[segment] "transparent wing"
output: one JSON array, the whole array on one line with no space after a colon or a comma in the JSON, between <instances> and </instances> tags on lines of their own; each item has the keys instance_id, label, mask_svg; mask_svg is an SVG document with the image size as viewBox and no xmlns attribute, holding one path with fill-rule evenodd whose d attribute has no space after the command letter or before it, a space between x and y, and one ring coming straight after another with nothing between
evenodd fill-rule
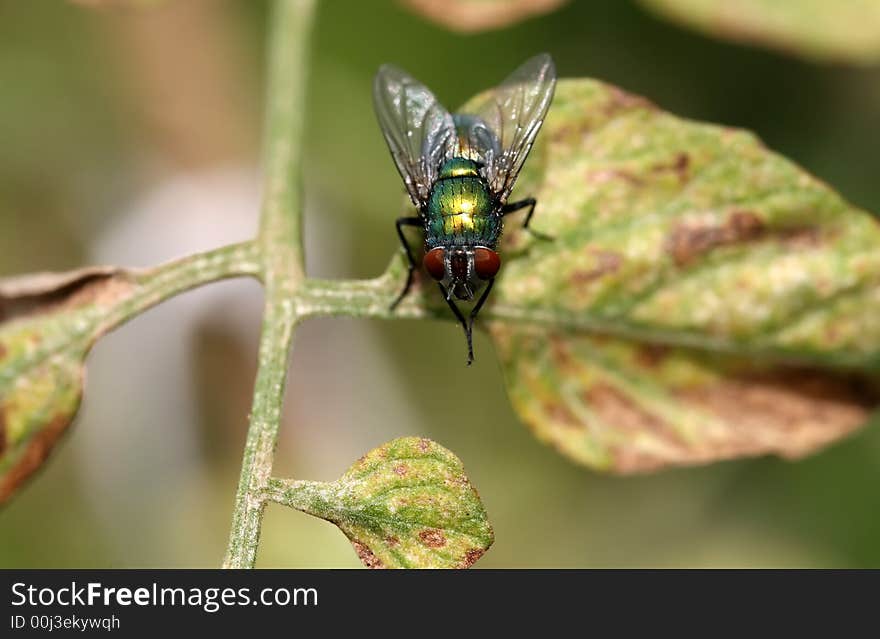
<instances>
[{"instance_id":1,"label":"transparent wing","mask_svg":"<svg viewBox=\"0 0 880 639\"><path fill-rule=\"evenodd\" d=\"M503 201L509 196L517 177L539 131L553 96L556 80L555 66L549 54L540 54L528 60L508 77L502 84L489 92L479 103L460 114L456 114L457 135L462 154L484 163L486 176L494 193Z\"/></svg>"},{"instance_id":2,"label":"transparent wing","mask_svg":"<svg viewBox=\"0 0 880 639\"><path fill-rule=\"evenodd\" d=\"M395 163L413 202L418 206L423 205L427 199L432 185L437 178L442 162L453 156L457 147L454 124L451 116L436 99L429 89L403 71L392 66L382 65L375 78L373 92L374 106L381 128Z\"/></svg>"}]
</instances>

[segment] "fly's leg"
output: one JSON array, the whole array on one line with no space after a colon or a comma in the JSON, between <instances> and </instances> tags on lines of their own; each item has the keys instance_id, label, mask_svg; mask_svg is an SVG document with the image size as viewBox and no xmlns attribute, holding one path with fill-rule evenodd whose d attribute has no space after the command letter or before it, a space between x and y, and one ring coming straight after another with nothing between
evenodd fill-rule
<instances>
[{"instance_id":1,"label":"fly's leg","mask_svg":"<svg viewBox=\"0 0 880 639\"><path fill-rule=\"evenodd\" d=\"M390 306L392 312L408 293L411 287L416 263L410 246L403 231L403 226L422 226L422 219L419 217L401 217L396 220L395 224L397 233L402 246L404 247L408 262L408 270L406 282L402 291Z\"/></svg>"},{"instance_id":2,"label":"fly's leg","mask_svg":"<svg viewBox=\"0 0 880 639\"><path fill-rule=\"evenodd\" d=\"M536 198L527 198L516 202L508 203L503 205L501 211L502 216L518 211L529 206L529 210L523 222L523 228L528 229L536 205Z\"/></svg>"},{"instance_id":3,"label":"fly's leg","mask_svg":"<svg viewBox=\"0 0 880 639\"><path fill-rule=\"evenodd\" d=\"M473 360L472 335L473 325L476 318L487 298L494 284L494 278L488 281L488 283L484 291L470 313L467 326L465 330L467 337L469 350L468 361L468 366L470 366Z\"/></svg>"},{"instance_id":4,"label":"fly's leg","mask_svg":"<svg viewBox=\"0 0 880 639\"><path fill-rule=\"evenodd\" d=\"M464 317L460 310L451 297L442 283L437 283L445 300L464 330L468 349L468 356L467 365L470 366L473 360L472 333L471 334L472 318L469 323ZM485 296L481 297L479 305Z\"/></svg>"},{"instance_id":5,"label":"fly's leg","mask_svg":"<svg viewBox=\"0 0 880 639\"><path fill-rule=\"evenodd\" d=\"M502 217L506 215L520 210L527 207L529 208L523 224L524 229L537 239L546 240L554 240L551 236L545 234L537 231L532 230L529 225L535 209L536 203L536 198L527 198L516 202L506 204L502 206L501 213Z\"/></svg>"}]
</instances>

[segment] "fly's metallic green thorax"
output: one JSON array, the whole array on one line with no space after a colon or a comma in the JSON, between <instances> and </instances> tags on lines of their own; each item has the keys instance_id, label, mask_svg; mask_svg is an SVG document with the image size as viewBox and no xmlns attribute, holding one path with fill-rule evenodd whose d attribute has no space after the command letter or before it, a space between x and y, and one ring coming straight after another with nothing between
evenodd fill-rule
<instances>
[{"instance_id":1,"label":"fly's metallic green thorax","mask_svg":"<svg viewBox=\"0 0 880 639\"><path fill-rule=\"evenodd\" d=\"M501 224L496 205L487 182L479 173L479 165L472 160L456 157L445 162L439 172L439 178L432 187L424 210L426 222L425 244L428 249L438 246L481 246L494 247L500 234Z\"/></svg>"}]
</instances>

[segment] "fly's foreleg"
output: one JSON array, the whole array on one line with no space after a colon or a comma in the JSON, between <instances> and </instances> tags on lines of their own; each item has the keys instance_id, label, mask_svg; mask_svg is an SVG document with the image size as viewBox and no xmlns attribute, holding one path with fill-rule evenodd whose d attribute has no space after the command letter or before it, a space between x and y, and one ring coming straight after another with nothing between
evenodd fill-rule
<instances>
[{"instance_id":1,"label":"fly's foreleg","mask_svg":"<svg viewBox=\"0 0 880 639\"><path fill-rule=\"evenodd\" d=\"M537 239L546 240L552 240L552 237L543 233L531 229L529 225L535 210L536 202L536 198L527 198L519 201L506 204L502 206L501 213L502 217L527 207L529 209L525 217L522 227Z\"/></svg>"},{"instance_id":2,"label":"fly's foreleg","mask_svg":"<svg viewBox=\"0 0 880 639\"><path fill-rule=\"evenodd\" d=\"M472 363L473 359L472 336L474 322L477 316L485 302L494 284L495 279L493 277L488 283L484 291L470 313L467 325L465 330L468 342L468 348L469 352L468 357L468 366Z\"/></svg>"},{"instance_id":3,"label":"fly's foreleg","mask_svg":"<svg viewBox=\"0 0 880 639\"><path fill-rule=\"evenodd\" d=\"M463 328L467 342L468 354L467 365L469 366L473 360L472 333L471 331L472 321L468 322L463 315L458 307L452 299L449 291L444 287L442 283L438 283L439 288L449 307Z\"/></svg>"},{"instance_id":4,"label":"fly's foreleg","mask_svg":"<svg viewBox=\"0 0 880 639\"><path fill-rule=\"evenodd\" d=\"M400 241L405 251L408 261L408 270L406 282L401 292L390 306L390 310L393 311L409 292L412 284L414 271L416 267L415 259L410 245L403 231L403 226L422 226L422 219L419 217L401 217L396 220L395 224L397 233Z\"/></svg>"}]
</instances>

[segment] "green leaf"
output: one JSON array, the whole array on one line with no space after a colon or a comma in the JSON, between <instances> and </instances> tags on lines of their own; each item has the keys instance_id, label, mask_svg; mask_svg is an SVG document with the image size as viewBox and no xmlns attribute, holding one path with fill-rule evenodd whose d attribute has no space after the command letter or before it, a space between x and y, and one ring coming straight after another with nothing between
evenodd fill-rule
<instances>
[{"instance_id":1,"label":"green leaf","mask_svg":"<svg viewBox=\"0 0 880 639\"><path fill-rule=\"evenodd\" d=\"M816 60L833 60L860 63L876 63L880 58L880 0L851 0L836 2L825 0L802 0L783 2L776 0L641 0L643 5L670 19L713 36L740 42L758 44Z\"/></svg>"},{"instance_id":2,"label":"green leaf","mask_svg":"<svg viewBox=\"0 0 880 639\"><path fill-rule=\"evenodd\" d=\"M462 32L476 32L504 27L528 18L550 12L564 4L568 0L401 0L414 11L452 30Z\"/></svg>"},{"instance_id":3,"label":"green leaf","mask_svg":"<svg viewBox=\"0 0 880 639\"><path fill-rule=\"evenodd\" d=\"M133 271L110 267L90 267L66 273L49 273L0 279L0 503L5 502L28 477L40 467L75 415L82 396L84 359L96 339L132 316L178 292L215 279L257 273L253 245L241 244L190 257L149 271Z\"/></svg>"},{"instance_id":4,"label":"green leaf","mask_svg":"<svg viewBox=\"0 0 880 639\"><path fill-rule=\"evenodd\" d=\"M370 452L353 465L338 481L328 482L270 480L268 498L336 524L351 541L361 561L369 568L468 568L492 545L494 535L479 497L464 473L463 465L453 453L428 439L409 437L394 440Z\"/></svg>"},{"instance_id":5,"label":"green leaf","mask_svg":"<svg viewBox=\"0 0 880 639\"><path fill-rule=\"evenodd\" d=\"M533 239L512 220L507 221L503 270L486 310L515 408L540 437L577 461L598 468L626 472L768 452L797 457L862 426L877 403L875 378L880 365L880 226L874 217L852 206L796 165L765 148L751 133L680 119L616 88L591 80L561 81L546 122L520 179L519 194L537 196L534 228L555 238L552 242Z\"/></svg>"}]
</instances>

